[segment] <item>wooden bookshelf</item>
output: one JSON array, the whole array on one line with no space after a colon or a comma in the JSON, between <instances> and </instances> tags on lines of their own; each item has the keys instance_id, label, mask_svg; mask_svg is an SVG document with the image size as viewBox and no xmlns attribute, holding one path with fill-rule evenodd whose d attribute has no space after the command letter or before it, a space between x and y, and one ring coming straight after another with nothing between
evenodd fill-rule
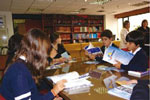
<instances>
[{"instance_id":1,"label":"wooden bookshelf","mask_svg":"<svg viewBox=\"0 0 150 100\"><path fill-rule=\"evenodd\" d=\"M97 41L100 37L101 32L104 30L104 16L89 15L85 15L84 17L76 15L62 15L56 14L58 15L42 15L42 20L43 30L48 33L51 34L53 34L55 32L59 32L61 34L62 42L65 43L72 43L74 41L78 42L78 40L83 40L83 42L93 41Z\"/></svg>"}]
</instances>

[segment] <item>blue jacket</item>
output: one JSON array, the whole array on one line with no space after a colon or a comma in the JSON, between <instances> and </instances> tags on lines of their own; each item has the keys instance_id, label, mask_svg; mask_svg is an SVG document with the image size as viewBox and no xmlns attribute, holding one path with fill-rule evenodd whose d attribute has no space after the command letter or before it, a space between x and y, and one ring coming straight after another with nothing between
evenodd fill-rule
<instances>
[{"instance_id":1,"label":"blue jacket","mask_svg":"<svg viewBox=\"0 0 150 100\"><path fill-rule=\"evenodd\" d=\"M42 95L38 92L38 91L35 83L33 79L32 80L32 76L25 63L21 62L16 62L10 66L4 76L1 87L0 88L0 95L1 93L3 97L7 100L52 100L54 99L54 95L50 92L46 93L48 94Z\"/></svg>"},{"instance_id":2,"label":"blue jacket","mask_svg":"<svg viewBox=\"0 0 150 100\"><path fill-rule=\"evenodd\" d=\"M126 65L121 64L121 69L127 70L138 71L146 71L148 67L148 58L145 53L143 49L141 49L141 50L137 52L129 63L130 64Z\"/></svg>"}]
</instances>

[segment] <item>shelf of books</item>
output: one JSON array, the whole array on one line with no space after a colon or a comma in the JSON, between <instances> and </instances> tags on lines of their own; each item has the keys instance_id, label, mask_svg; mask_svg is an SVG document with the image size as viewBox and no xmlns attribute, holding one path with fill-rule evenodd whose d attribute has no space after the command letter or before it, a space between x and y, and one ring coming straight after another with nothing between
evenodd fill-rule
<instances>
[{"instance_id":1,"label":"shelf of books","mask_svg":"<svg viewBox=\"0 0 150 100\"><path fill-rule=\"evenodd\" d=\"M96 41L100 38L101 31L102 32L104 29L104 21L103 16L86 15L82 16L74 15L43 15L42 21L43 23L43 29L44 31L50 33L48 34L53 34L55 32L59 32L61 36L62 40L63 43L67 43L78 42L78 40L84 40L81 42Z\"/></svg>"}]
</instances>

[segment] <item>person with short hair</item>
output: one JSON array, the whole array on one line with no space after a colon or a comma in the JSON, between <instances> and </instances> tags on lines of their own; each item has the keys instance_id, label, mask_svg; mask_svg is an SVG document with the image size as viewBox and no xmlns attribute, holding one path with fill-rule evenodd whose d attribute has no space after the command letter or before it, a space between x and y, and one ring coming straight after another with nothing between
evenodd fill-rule
<instances>
[{"instance_id":1,"label":"person with short hair","mask_svg":"<svg viewBox=\"0 0 150 100\"><path fill-rule=\"evenodd\" d=\"M125 40L128 33L129 33L130 23L128 20L124 22L123 23L123 28L120 33L120 40L121 38L120 44L120 48L123 50L127 51L126 42L126 40Z\"/></svg>"},{"instance_id":2,"label":"person with short hair","mask_svg":"<svg viewBox=\"0 0 150 100\"><path fill-rule=\"evenodd\" d=\"M101 48L101 49L104 55L105 50L110 46L113 46L119 48L114 44L112 42L112 32L109 30L108 29L104 30L101 34L101 37L103 45ZM93 54L88 54L88 52L85 52L85 56L86 54L90 59L95 60L100 62L104 62L102 61L103 55L101 54L95 54L97 55Z\"/></svg>"},{"instance_id":3,"label":"person with short hair","mask_svg":"<svg viewBox=\"0 0 150 100\"><path fill-rule=\"evenodd\" d=\"M129 71L127 70L138 71L146 71L148 67L148 56L147 58L145 51L140 47L142 46L144 42L142 41L144 41L144 37L142 32L135 30L137 31L133 31L129 33L126 37L127 44L127 48L129 49L131 53L133 53L134 56L131 60L128 65L121 64L118 60L116 65L115 63L114 65L115 67L123 69Z\"/></svg>"}]
</instances>

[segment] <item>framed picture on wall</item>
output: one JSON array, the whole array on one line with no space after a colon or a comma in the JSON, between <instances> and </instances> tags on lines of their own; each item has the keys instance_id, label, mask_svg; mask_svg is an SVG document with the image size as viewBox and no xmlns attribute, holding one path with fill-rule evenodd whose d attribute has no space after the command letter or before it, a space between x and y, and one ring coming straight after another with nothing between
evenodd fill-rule
<instances>
[{"instance_id":1,"label":"framed picture on wall","mask_svg":"<svg viewBox=\"0 0 150 100\"><path fill-rule=\"evenodd\" d=\"M0 28L5 28L5 16L1 16L0 14Z\"/></svg>"}]
</instances>

